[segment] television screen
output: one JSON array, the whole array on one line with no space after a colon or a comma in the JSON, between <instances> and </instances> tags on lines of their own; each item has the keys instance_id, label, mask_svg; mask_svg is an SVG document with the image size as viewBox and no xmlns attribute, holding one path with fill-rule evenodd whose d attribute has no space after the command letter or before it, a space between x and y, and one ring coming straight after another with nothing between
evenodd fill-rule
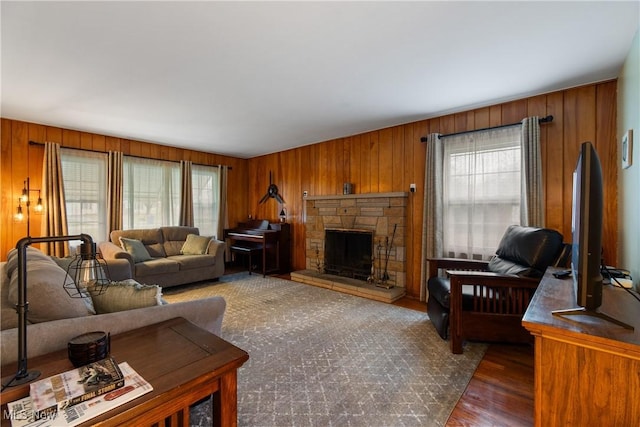
<instances>
[{"instance_id":1,"label":"television screen","mask_svg":"<svg viewBox=\"0 0 640 427\"><path fill-rule=\"evenodd\" d=\"M578 305L588 310L594 310L601 306L603 279L601 272L602 233L603 225L603 185L601 165L596 150L590 142L585 142L581 144L579 156L573 177L572 226L572 272L577 301Z\"/></svg>"},{"instance_id":2,"label":"television screen","mask_svg":"<svg viewBox=\"0 0 640 427\"><path fill-rule=\"evenodd\" d=\"M554 315L564 316L575 315L586 315L600 318L633 331L634 327L597 310L602 305L603 293L603 278L601 273L602 259L603 203L603 179L600 161L595 149L590 142L583 142L581 146L577 163L573 176L572 219L572 251L571 270L578 308L552 311Z\"/></svg>"}]
</instances>

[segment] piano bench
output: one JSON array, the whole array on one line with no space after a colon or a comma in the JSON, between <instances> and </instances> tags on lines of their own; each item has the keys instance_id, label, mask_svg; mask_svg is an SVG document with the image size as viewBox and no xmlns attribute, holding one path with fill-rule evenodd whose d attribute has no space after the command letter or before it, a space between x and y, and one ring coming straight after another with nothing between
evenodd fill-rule
<instances>
[{"instance_id":1,"label":"piano bench","mask_svg":"<svg viewBox=\"0 0 640 427\"><path fill-rule=\"evenodd\" d=\"M253 266L252 261L252 257L254 254L258 254L261 260L261 255L263 250L262 245L246 246L236 245L231 245L230 248L232 254L237 254L248 255L249 266L248 271L249 269L249 274L252 274L252 270Z\"/></svg>"}]
</instances>

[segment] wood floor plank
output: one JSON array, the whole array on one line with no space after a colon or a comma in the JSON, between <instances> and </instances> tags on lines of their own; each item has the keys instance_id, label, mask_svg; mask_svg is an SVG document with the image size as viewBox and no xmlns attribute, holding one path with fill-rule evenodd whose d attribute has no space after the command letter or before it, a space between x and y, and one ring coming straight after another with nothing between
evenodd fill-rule
<instances>
[{"instance_id":1,"label":"wood floor plank","mask_svg":"<svg viewBox=\"0 0 640 427\"><path fill-rule=\"evenodd\" d=\"M528 345L507 345L491 344L465 391L453 411L446 425L451 427L458 426L517 426L528 427L533 425L534 394L533 355L533 347Z\"/></svg>"}]
</instances>

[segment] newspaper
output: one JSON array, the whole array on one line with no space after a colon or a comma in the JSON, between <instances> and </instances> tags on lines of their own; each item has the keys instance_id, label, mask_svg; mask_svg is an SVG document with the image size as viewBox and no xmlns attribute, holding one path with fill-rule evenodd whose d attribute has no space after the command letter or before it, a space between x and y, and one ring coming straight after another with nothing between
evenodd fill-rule
<instances>
[{"instance_id":1,"label":"newspaper","mask_svg":"<svg viewBox=\"0 0 640 427\"><path fill-rule=\"evenodd\" d=\"M78 425L149 392L154 388L131 368L128 363L125 362L118 364L126 382L123 387L70 407L62 409L55 413L47 413L37 420L34 412L31 397L27 397L8 404L8 416L11 420L12 427L70 427Z\"/></svg>"},{"instance_id":2,"label":"newspaper","mask_svg":"<svg viewBox=\"0 0 640 427\"><path fill-rule=\"evenodd\" d=\"M37 417L41 418L48 413L54 413L60 410L107 393L124 386L124 377L114 359L108 357L80 367L36 381L30 384L30 393L33 409L37 412Z\"/></svg>"}]
</instances>

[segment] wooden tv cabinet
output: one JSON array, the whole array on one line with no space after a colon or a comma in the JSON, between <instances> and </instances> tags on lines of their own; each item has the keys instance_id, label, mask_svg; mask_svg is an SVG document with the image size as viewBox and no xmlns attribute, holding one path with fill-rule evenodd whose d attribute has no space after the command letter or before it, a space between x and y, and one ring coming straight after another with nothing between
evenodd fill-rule
<instances>
[{"instance_id":1,"label":"wooden tv cabinet","mask_svg":"<svg viewBox=\"0 0 640 427\"><path fill-rule=\"evenodd\" d=\"M624 290L610 286L604 286L601 311L635 328L630 330L598 318L584 315L564 317L553 315L552 311L576 307L572 279L559 280L551 276L555 269L549 269L542 280L523 318L523 325L535 336L535 357L534 364L535 386L535 404L534 417L536 426L606 426L625 426L638 425L640 418L640 302Z\"/></svg>"},{"instance_id":2,"label":"wooden tv cabinet","mask_svg":"<svg viewBox=\"0 0 640 427\"><path fill-rule=\"evenodd\" d=\"M208 396L213 395L213 427L232 427L237 425L237 369L248 360L249 356L246 352L182 318L177 318L111 336L111 355L119 362L128 362L132 368L153 386L153 391L90 420L79 426L188 426L191 405ZM40 370L43 378L72 369L66 349L30 359L28 368ZM2 427L10 425L5 404L29 395L29 383L19 386L7 388L0 395L3 416L1 422ZM16 371L16 363L2 367L2 374Z\"/></svg>"}]
</instances>

